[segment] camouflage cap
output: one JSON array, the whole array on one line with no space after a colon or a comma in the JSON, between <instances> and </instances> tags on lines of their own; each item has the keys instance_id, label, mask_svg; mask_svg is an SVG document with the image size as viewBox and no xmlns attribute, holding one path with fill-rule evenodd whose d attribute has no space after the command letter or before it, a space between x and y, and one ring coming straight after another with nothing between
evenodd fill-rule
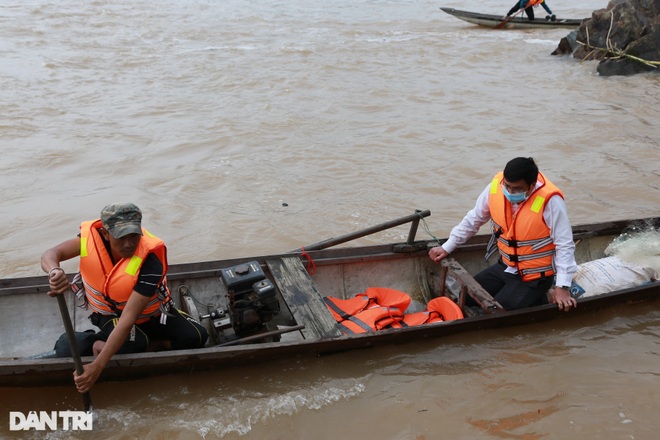
<instances>
[{"instance_id":1,"label":"camouflage cap","mask_svg":"<svg viewBox=\"0 0 660 440\"><path fill-rule=\"evenodd\" d=\"M101 213L101 220L104 228L110 233L113 238L118 239L130 234L135 233L142 235L142 231L141 224L142 214L139 208L135 205L131 203L116 203L106 206Z\"/></svg>"}]
</instances>

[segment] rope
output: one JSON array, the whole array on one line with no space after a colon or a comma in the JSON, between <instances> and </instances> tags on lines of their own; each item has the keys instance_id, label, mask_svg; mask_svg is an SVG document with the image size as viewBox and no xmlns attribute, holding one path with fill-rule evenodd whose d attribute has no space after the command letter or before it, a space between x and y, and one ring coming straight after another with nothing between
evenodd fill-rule
<instances>
[{"instance_id":1,"label":"rope","mask_svg":"<svg viewBox=\"0 0 660 440\"><path fill-rule=\"evenodd\" d=\"M422 226L425 232L436 241L438 245L441 245L441 243L439 239L435 236L434 236L430 230L430 229L424 218L420 216Z\"/></svg>"},{"instance_id":2,"label":"rope","mask_svg":"<svg viewBox=\"0 0 660 440\"><path fill-rule=\"evenodd\" d=\"M307 260L307 268L306 266L307 272L311 275L315 274L316 269L316 265L310 254L309 254L305 251L304 246L300 249L302 250L301 256L305 257Z\"/></svg>"}]
</instances>

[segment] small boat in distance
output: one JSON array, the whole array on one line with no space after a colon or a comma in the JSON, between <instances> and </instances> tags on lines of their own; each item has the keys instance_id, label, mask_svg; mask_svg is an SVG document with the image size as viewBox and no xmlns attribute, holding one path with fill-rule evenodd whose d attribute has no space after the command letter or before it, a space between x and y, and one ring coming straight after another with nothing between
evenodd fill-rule
<instances>
[{"instance_id":1,"label":"small boat in distance","mask_svg":"<svg viewBox=\"0 0 660 440\"><path fill-rule=\"evenodd\" d=\"M576 28L581 24L584 19L556 19L556 21L545 20L542 16L531 21L523 14L520 16L515 16L511 18L500 29L543 29L566 28ZM500 15L491 15L459 10L452 8L441 7L440 9L446 13L469 23L485 27L495 28L503 22L503 17Z\"/></svg>"}]
</instances>

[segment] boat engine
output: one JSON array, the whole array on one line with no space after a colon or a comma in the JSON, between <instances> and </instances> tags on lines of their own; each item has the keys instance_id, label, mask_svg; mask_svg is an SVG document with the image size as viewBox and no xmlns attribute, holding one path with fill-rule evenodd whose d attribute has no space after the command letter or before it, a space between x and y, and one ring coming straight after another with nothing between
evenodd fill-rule
<instances>
[{"instance_id":1,"label":"boat engine","mask_svg":"<svg viewBox=\"0 0 660 440\"><path fill-rule=\"evenodd\" d=\"M232 267L221 270L221 278L227 289L230 320L235 333L239 336L244 336L258 332L265 328L265 324L280 312L280 305L276 295L275 288L271 281L267 279L257 260Z\"/></svg>"}]
</instances>

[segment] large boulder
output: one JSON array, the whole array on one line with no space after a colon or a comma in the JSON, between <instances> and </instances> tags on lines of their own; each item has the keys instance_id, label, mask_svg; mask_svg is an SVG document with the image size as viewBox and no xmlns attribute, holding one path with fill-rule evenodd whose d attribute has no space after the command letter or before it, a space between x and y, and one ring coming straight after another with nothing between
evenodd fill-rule
<instances>
[{"instance_id":1,"label":"large boulder","mask_svg":"<svg viewBox=\"0 0 660 440\"><path fill-rule=\"evenodd\" d=\"M552 54L563 54L572 53L573 57L582 60L587 59L600 60L597 69L598 73L603 76L620 75L628 75L658 69L660 60L660 0L612 0L605 9L594 11L591 18L583 21L577 32L573 32L561 40L559 46ZM645 60L651 64L644 64Z\"/></svg>"}]
</instances>

